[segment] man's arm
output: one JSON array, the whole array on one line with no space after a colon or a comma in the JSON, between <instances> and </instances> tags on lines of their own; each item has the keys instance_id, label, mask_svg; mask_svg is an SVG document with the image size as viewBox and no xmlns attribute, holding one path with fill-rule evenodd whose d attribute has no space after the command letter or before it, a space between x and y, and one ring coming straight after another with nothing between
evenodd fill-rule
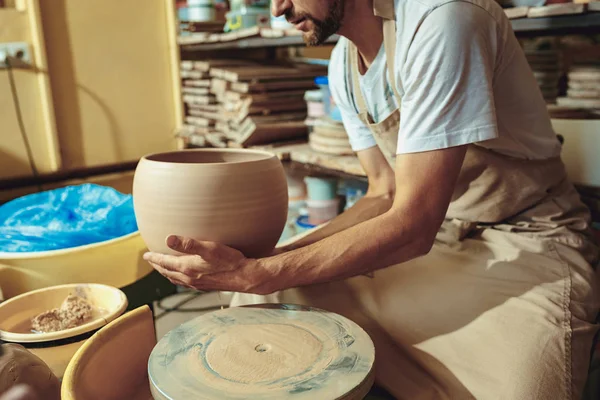
<instances>
[{"instance_id":1,"label":"man's arm","mask_svg":"<svg viewBox=\"0 0 600 400\"><path fill-rule=\"evenodd\" d=\"M388 211L303 248L276 256L255 260L259 267L272 276L264 281L263 287L253 290L262 293L268 293L287 288L341 279L366 273L395 264L401 263L425 254L430 250L440 226L444 219L465 154L466 146L461 146L441 150L401 155L397 156L395 179L396 189L393 204Z\"/></svg>"},{"instance_id":2,"label":"man's arm","mask_svg":"<svg viewBox=\"0 0 600 400\"><path fill-rule=\"evenodd\" d=\"M395 177L396 189L392 206L388 211L302 248L262 259L249 259L237 250L217 243L205 242L174 236L167 237L167 246L185 255L179 256L151 253L144 254L144 258L173 283L201 290L221 290L261 294L267 294L284 289L356 276L410 260L425 254L429 251L446 213L466 150L465 145L441 150L401 155L397 156Z\"/></svg>"},{"instance_id":3,"label":"man's arm","mask_svg":"<svg viewBox=\"0 0 600 400\"><path fill-rule=\"evenodd\" d=\"M332 235L387 212L391 207L393 203L395 188L394 172L377 146L357 152L358 159L367 175L369 186L366 194L353 206L320 228L298 240L277 249L277 254L301 248L316 242Z\"/></svg>"}]
</instances>

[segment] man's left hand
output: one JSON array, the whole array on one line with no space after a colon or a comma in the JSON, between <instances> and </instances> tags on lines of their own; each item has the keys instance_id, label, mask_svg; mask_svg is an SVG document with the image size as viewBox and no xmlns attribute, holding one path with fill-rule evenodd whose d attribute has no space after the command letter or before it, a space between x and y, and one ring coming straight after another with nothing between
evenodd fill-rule
<instances>
[{"instance_id":1,"label":"man's left hand","mask_svg":"<svg viewBox=\"0 0 600 400\"><path fill-rule=\"evenodd\" d=\"M218 243L197 241L193 239L176 236L169 236L166 243L168 247L183 255L169 255L150 252L143 255L144 259L150 263L155 269L174 284L200 290L211 290L228 291L259 294L268 294L274 292L269 287L273 282L273 276L258 260L246 258L240 251Z\"/></svg>"}]
</instances>

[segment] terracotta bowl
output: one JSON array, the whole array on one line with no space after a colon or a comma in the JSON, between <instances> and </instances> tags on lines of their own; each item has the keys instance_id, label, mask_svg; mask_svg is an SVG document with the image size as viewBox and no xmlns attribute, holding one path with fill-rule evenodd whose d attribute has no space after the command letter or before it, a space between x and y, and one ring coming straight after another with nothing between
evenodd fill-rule
<instances>
[{"instance_id":1,"label":"terracotta bowl","mask_svg":"<svg viewBox=\"0 0 600 400\"><path fill-rule=\"evenodd\" d=\"M283 166L274 154L262 151L243 149L194 149L147 155L140 160L135 173L133 187L134 208L140 233L148 248L152 251L170 254L175 253L165 245L166 238L171 234L224 244L239 250L249 257L256 257L269 254L275 246L283 231L286 222L288 198L287 183Z\"/></svg>"},{"instance_id":2,"label":"terracotta bowl","mask_svg":"<svg viewBox=\"0 0 600 400\"><path fill-rule=\"evenodd\" d=\"M82 344L98 330L122 314L126 310L128 303L126 296L121 290L110 286L99 284L70 284L50 287L29 292L15 297L0 304L0 337L3 341L20 344L44 361L58 378L62 378L69 361ZM28 331L31 318L49 309L58 308L70 293L83 297L91 303L95 310L93 318L86 323L77 327L49 333L32 333Z\"/></svg>"}]
</instances>

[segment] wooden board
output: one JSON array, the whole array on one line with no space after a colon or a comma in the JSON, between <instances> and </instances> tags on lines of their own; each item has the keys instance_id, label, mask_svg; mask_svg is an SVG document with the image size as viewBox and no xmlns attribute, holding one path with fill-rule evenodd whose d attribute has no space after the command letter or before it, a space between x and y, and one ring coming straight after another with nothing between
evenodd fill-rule
<instances>
[{"instance_id":1,"label":"wooden board","mask_svg":"<svg viewBox=\"0 0 600 400\"><path fill-rule=\"evenodd\" d=\"M186 123L187 124L198 127L207 127L214 126L214 120L206 118L195 116L186 116L184 119Z\"/></svg>"},{"instance_id":2,"label":"wooden board","mask_svg":"<svg viewBox=\"0 0 600 400\"><path fill-rule=\"evenodd\" d=\"M585 5L581 4L569 3L561 3L559 4L552 4L540 7L533 7L529 9L527 16L529 18L534 18L554 16L563 15L580 14L585 11Z\"/></svg>"},{"instance_id":3,"label":"wooden board","mask_svg":"<svg viewBox=\"0 0 600 400\"><path fill-rule=\"evenodd\" d=\"M211 79L187 79L183 81L183 86L186 87L210 87L211 85Z\"/></svg>"},{"instance_id":4,"label":"wooden board","mask_svg":"<svg viewBox=\"0 0 600 400\"><path fill-rule=\"evenodd\" d=\"M314 79L305 79L303 80L298 80L266 82L259 83L241 82L237 82L231 83L231 90L242 93L257 93L269 91L302 89L307 90L318 88L314 82Z\"/></svg>"},{"instance_id":5,"label":"wooden board","mask_svg":"<svg viewBox=\"0 0 600 400\"><path fill-rule=\"evenodd\" d=\"M222 111L222 109L221 105L217 104L210 104L206 105L189 105L186 110L193 112L197 111L210 112L218 112ZM192 112L191 115L195 115Z\"/></svg>"},{"instance_id":6,"label":"wooden board","mask_svg":"<svg viewBox=\"0 0 600 400\"><path fill-rule=\"evenodd\" d=\"M207 111L202 109L196 108L191 108L187 111L191 116L198 117L209 120L214 121L225 121L227 117L226 118L226 114L220 111Z\"/></svg>"},{"instance_id":7,"label":"wooden board","mask_svg":"<svg viewBox=\"0 0 600 400\"><path fill-rule=\"evenodd\" d=\"M200 79L207 78L210 76L206 73L201 71L191 70L181 70L180 73L180 77L183 79Z\"/></svg>"},{"instance_id":8,"label":"wooden board","mask_svg":"<svg viewBox=\"0 0 600 400\"><path fill-rule=\"evenodd\" d=\"M305 400L324 399L358 400L364 398L373 384L375 355L373 343L366 332L353 322L339 315L318 309L286 304L262 305L235 307L205 314L181 325L170 332L159 341L149 357L148 370L154 399L202 398L208 400L223 400L249 398L288 400Z\"/></svg>"},{"instance_id":9,"label":"wooden board","mask_svg":"<svg viewBox=\"0 0 600 400\"><path fill-rule=\"evenodd\" d=\"M216 127L214 128L206 126L196 126L192 124L185 124L180 128L180 133L184 135L204 135L215 132Z\"/></svg>"},{"instance_id":10,"label":"wooden board","mask_svg":"<svg viewBox=\"0 0 600 400\"><path fill-rule=\"evenodd\" d=\"M586 89L579 90L571 88L567 90L567 97L571 98L580 99L600 99L600 90Z\"/></svg>"},{"instance_id":11,"label":"wooden board","mask_svg":"<svg viewBox=\"0 0 600 400\"><path fill-rule=\"evenodd\" d=\"M232 105L232 108L227 108L227 104L225 104L225 110L227 117L231 119L234 122L240 122L250 115L268 115L276 113L288 112L299 113L306 113L306 105L303 101L285 102L280 102L265 104L255 105L250 101L242 101L240 105Z\"/></svg>"},{"instance_id":12,"label":"wooden board","mask_svg":"<svg viewBox=\"0 0 600 400\"><path fill-rule=\"evenodd\" d=\"M318 67L295 68L271 66L254 66L252 67L234 67L225 69L219 68L214 68L210 70L210 75L219 78L232 82L248 81L253 82L261 82L288 79L299 79L314 78L321 75L327 74L326 68Z\"/></svg>"},{"instance_id":13,"label":"wooden board","mask_svg":"<svg viewBox=\"0 0 600 400\"><path fill-rule=\"evenodd\" d=\"M600 109L600 99L576 99L565 97L560 97L556 99L559 106L571 107L575 108L596 109Z\"/></svg>"},{"instance_id":14,"label":"wooden board","mask_svg":"<svg viewBox=\"0 0 600 400\"><path fill-rule=\"evenodd\" d=\"M196 95L184 94L182 97L184 102L193 105L205 105L216 104L216 97L212 95Z\"/></svg>"},{"instance_id":15,"label":"wooden board","mask_svg":"<svg viewBox=\"0 0 600 400\"><path fill-rule=\"evenodd\" d=\"M210 95L209 91L210 91L208 87L185 87L185 85L182 89L182 93L184 94L199 95Z\"/></svg>"},{"instance_id":16,"label":"wooden board","mask_svg":"<svg viewBox=\"0 0 600 400\"><path fill-rule=\"evenodd\" d=\"M284 112L282 113L274 113L267 115L256 115L248 117L253 120L257 124L263 124L279 122L292 121L303 121L306 117L306 112L296 112L288 113ZM235 126L236 122L235 121L231 121L232 126Z\"/></svg>"},{"instance_id":17,"label":"wooden board","mask_svg":"<svg viewBox=\"0 0 600 400\"><path fill-rule=\"evenodd\" d=\"M250 60L236 59L214 59L210 60L195 61L191 62L193 64L193 68L200 71L209 72L213 68L225 67L240 66L258 65L256 64L258 63Z\"/></svg>"},{"instance_id":18,"label":"wooden board","mask_svg":"<svg viewBox=\"0 0 600 400\"><path fill-rule=\"evenodd\" d=\"M251 146L292 139L305 138L308 132L308 128L304 125L303 121L294 121L278 122L262 124L256 124L250 117L241 124L240 129L234 132L230 132L229 136L244 146Z\"/></svg>"},{"instance_id":19,"label":"wooden board","mask_svg":"<svg viewBox=\"0 0 600 400\"><path fill-rule=\"evenodd\" d=\"M237 101L246 98L252 99L253 103L263 102L268 101L278 101L278 99L287 98L292 98L299 99L302 101L304 101L305 90L292 90L288 91L281 91L260 93L246 94L241 93L233 91L226 91L224 94L224 101Z\"/></svg>"},{"instance_id":20,"label":"wooden board","mask_svg":"<svg viewBox=\"0 0 600 400\"><path fill-rule=\"evenodd\" d=\"M527 16L530 7L524 6L520 6L522 7L517 7L505 8L504 11L508 19L512 19L523 18Z\"/></svg>"}]
</instances>

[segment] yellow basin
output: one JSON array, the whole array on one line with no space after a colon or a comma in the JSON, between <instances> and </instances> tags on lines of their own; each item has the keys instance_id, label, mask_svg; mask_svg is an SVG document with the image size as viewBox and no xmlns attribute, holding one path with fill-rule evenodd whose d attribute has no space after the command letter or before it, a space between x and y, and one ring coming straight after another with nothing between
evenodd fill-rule
<instances>
[{"instance_id":1,"label":"yellow basin","mask_svg":"<svg viewBox=\"0 0 600 400\"><path fill-rule=\"evenodd\" d=\"M44 361L58 378L62 378L69 362L76 352L86 341L95 332L124 313L128 304L125 294L120 290L111 286L96 284L71 284L55 286L37 290L20 295L0 304L0 336L3 341L21 344ZM80 326L56 332L42 333L36 333L28 332L30 319L42 312L59 307L69 294L76 294L86 299L94 308L94 314L91 320Z\"/></svg>"},{"instance_id":2,"label":"yellow basin","mask_svg":"<svg viewBox=\"0 0 600 400\"><path fill-rule=\"evenodd\" d=\"M124 287L133 283L152 272L152 267L141 258L147 247L138 232L133 233L114 239L98 243L66 249L39 252L17 253L0 252L0 287L1 295L6 299L37 289L58 285L74 283L98 283L120 288Z\"/></svg>"}]
</instances>

